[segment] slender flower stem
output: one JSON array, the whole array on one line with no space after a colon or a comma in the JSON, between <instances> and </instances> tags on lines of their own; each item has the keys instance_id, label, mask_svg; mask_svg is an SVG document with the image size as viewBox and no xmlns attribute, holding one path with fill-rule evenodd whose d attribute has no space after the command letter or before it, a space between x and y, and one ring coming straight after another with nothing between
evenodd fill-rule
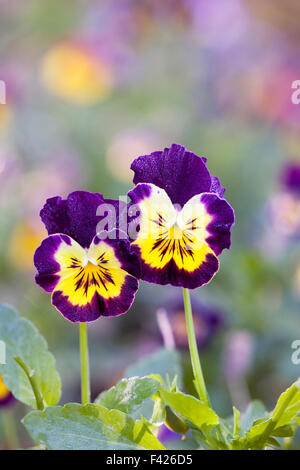
<instances>
[{"instance_id":1,"label":"slender flower stem","mask_svg":"<svg viewBox=\"0 0 300 470\"><path fill-rule=\"evenodd\" d=\"M196 388L200 398L204 403L210 406L210 403L203 375L200 361L198 351L194 328L194 325L192 312L190 296L189 290L183 287L183 294L185 311L186 325L187 332L190 352L191 361L194 375Z\"/></svg>"},{"instance_id":2,"label":"slender flower stem","mask_svg":"<svg viewBox=\"0 0 300 470\"><path fill-rule=\"evenodd\" d=\"M18 363L25 373L30 383L36 400L37 408L39 410L43 410L44 408L44 402L34 376L34 371L30 371L26 364L19 357L15 357L14 360Z\"/></svg>"},{"instance_id":3,"label":"slender flower stem","mask_svg":"<svg viewBox=\"0 0 300 470\"><path fill-rule=\"evenodd\" d=\"M80 323L80 345L81 367L81 390L82 404L84 405L90 402L90 385L89 362L88 344L87 333L87 323Z\"/></svg>"}]
</instances>

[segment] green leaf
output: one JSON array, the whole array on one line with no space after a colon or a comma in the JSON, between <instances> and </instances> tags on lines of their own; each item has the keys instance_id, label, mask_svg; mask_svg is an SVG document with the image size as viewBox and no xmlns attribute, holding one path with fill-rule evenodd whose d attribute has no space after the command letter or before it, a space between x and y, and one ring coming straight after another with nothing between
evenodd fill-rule
<instances>
[{"instance_id":1,"label":"green leaf","mask_svg":"<svg viewBox=\"0 0 300 470\"><path fill-rule=\"evenodd\" d=\"M284 392L281 395L271 416L276 422L276 428L278 428L290 424L297 415L300 409L300 382L299 380L296 382Z\"/></svg>"},{"instance_id":2,"label":"green leaf","mask_svg":"<svg viewBox=\"0 0 300 470\"><path fill-rule=\"evenodd\" d=\"M54 450L141 450L148 448L152 450L163 450L164 447L149 430L148 423L142 420L135 422L123 413L117 410L108 410L99 405L92 404L86 405L72 404L68 404L63 407L50 407L42 411L34 411L28 414L23 420L24 425L34 440L46 446L47 449Z\"/></svg>"},{"instance_id":3,"label":"green leaf","mask_svg":"<svg viewBox=\"0 0 300 470\"><path fill-rule=\"evenodd\" d=\"M0 371L6 385L16 398L22 402L36 409L36 402L34 394L28 378L23 370L16 362L14 358L19 357L26 365L30 369L36 383L46 405L56 405L60 399L61 391L61 383L59 375L56 369L54 356L48 351L47 344L34 325L28 320L24 318L20 318L17 312L11 306L0 304L0 340L4 341L6 345L6 364L0 364Z\"/></svg>"},{"instance_id":4,"label":"green leaf","mask_svg":"<svg viewBox=\"0 0 300 470\"><path fill-rule=\"evenodd\" d=\"M255 424L250 429L250 430L245 433L245 438L242 442L246 445L246 448L250 448L257 449L263 448L266 444L268 438L271 434L271 432L269 433L265 433L272 422L271 419L267 419L262 421Z\"/></svg>"},{"instance_id":5,"label":"green leaf","mask_svg":"<svg viewBox=\"0 0 300 470\"><path fill-rule=\"evenodd\" d=\"M97 405L99 413L99 419L107 426L111 427L116 433L121 435L128 440L138 444L144 448L155 450L161 450L165 448L152 433L151 430L152 424L150 423L143 417L135 421L129 416L118 410L109 410L101 405Z\"/></svg>"},{"instance_id":6,"label":"green leaf","mask_svg":"<svg viewBox=\"0 0 300 470\"><path fill-rule=\"evenodd\" d=\"M283 437L291 437L294 435L294 431L292 427L292 426L287 425L275 429L272 433L272 436Z\"/></svg>"},{"instance_id":7,"label":"green leaf","mask_svg":"<svg viewBox=\"0 0 300 470\"><path fill-rule=\"evenodd\" d=\"M171 392L161 388L160 390L160 394L165 403L176 412L189 421L198 428L205 426L210 427L215 426L219 423L219 419L216 413L209 407L191 395L187 395L181 392Z\"/></svg>"},{"instance_id":8,"label":"green leaf","mask_svg":"<svg viewBox=\"0 0 300 470\"><path fill-rule=\"evenodd\" d=\"M264 448L273 436L286 437L291 437L291 430L289 425L292 424L300 408L300 394L299 381L297 381L284 392L280 396L273 412L269 414L269 419L264 419L256 420L251 428L245 432L245 438L241 438L233 443L234 447L246 449L260 449Z\"/></svg>"},{"instance_id":9,"label":"green leaf","mask_svg":"<svg viewBox=\"0 0 300 470\"><path fill-rule=\"evenodd\" d=\"M168 378L172 381L177 374L179 385L182 381L182 372L180 355L176 350L172 349L160 349L153 354L142 359L136 363L128 367L125 373L125 377L139 376L140 377L149 376L155 374L160 375L167 383Z\"/></svg>"},{"instance_id":10,"label":"green leaf","mask_svg":"<svg viewBox=\"0 0 300 470\"><path fill-rule=\"evenodd\" d=\"M271 437L269 437L266 443L266 446L278 448L280 448L280 444L279 443L275 438Z\"/></svg>"},{"instance_id":11,"label":"green leaf","mask_svg":"<svg viewBox=\"0 0 300 470\"><path fill-rule=\"evenodd\" d=\"M109 409L116 409L128 414L138 411L145 400L151 397L157 392L160 387L160 383L158 381L148 377L132 377L128 379L123 379L116 385L107 391L104 392L99 395L95 402Z\"/></svg>"},{"instance_id":12,"label":"green leaf","mask_svg":"<svg viewBox=\"0 0 300 470\"><path fill-rule=\"evenodd\" d=\"M264 405L261 401L257 400L253 400L248 406L242 420L242 434L244 434L251 428L255 421L259 419L264 418L266 414L266 410Z\"/></svg>"}]
</instances>

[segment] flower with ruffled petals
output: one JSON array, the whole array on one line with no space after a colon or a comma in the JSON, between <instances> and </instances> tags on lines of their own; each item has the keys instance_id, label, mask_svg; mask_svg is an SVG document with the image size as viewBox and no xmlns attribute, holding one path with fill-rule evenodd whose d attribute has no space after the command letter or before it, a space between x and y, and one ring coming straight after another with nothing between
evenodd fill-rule
<instances>
[{"instance_id":1,"label":"flower with ruffled petals","mask_svg":"<svg viewBox=\"0 0 300 470\"><path fill-rule=\"evenodd\" d=\"M116 230L113 237L104 237L97 233L97 226L103 216L96 215L100 206L107 203L117 206L117 201L105 200L101 194L78 191L70 194L65 201L58 197L49 199L40 213L49 235L35 252L34 263L38 271L36 282L47 292L52 292L52 304L69 320L73 322L84 322L96 320L99 316L116 316L126 312L130 308L138 287L139 265L137 258L131 251L130 245L127 239L122 239Z\"/></svg>"},{"instance_id":2,"label":"flower with ruffled petals","mask_svg":"<svg viewBox=\"0 0 300 470\"><path fill-rule=\"evenodd\" d=\"M134 252L138 255L141 265L141 279L158 284L170 284L187 288L196 288L209 282L219 269L218 257L224 248L230 248L230 229L234 222L234 211L223 197L225 189L221 185L219 179L211 176L206 166L206 159L186 150L183 146L173 144L170 148L137 158L131 167L135 174L134 178L135 188L128 193L134 207L130 207L131 215L135 210L139 213L137 230L134 236L129 229L130 236L134 238L132 245Z\"/></svg>"},{"instance_id":3,"label":"flower with ruffled petals","mask_svg":"<svg viewBox=\"0 0 300 470\"><path fill-rule=\"evenodd\" d=\"M4 383L1 374L0 377L0 408L5 407L12 404L15 400L14 396L12 394L9 389L8 389Z\"/></svg>"}]
</instances>

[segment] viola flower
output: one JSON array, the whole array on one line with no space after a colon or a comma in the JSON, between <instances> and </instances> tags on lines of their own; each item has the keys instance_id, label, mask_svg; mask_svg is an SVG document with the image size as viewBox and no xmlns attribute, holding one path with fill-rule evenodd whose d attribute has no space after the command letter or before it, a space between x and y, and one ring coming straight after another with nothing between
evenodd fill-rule
<instances>
[{"instance_id":1,"label":"viola flower","mask_svg":"<svg viewBox=\"0 0 300 470\"><path fill-rule=\"evenodd\" d=\"M2 375L0 375L0 408L5 407L12 404L15 400L14 396L12 394L9 390L4 383L2 379Z\"/></svg>"},{"instance_id":2,"label":"viola flower","mask_svg":"<svg viewBox=\"0 0 300 470\"><path fill-rule=\"evenodd\" d=\"M104 217L96 215L98 208L103 204L118 205L117 201L105 200L101 194L82 191L72 192L65 201L59 197L49 198L41 212L41 217L50 236L44 240L36 252L34 258L34 263L37 270L36 282L47 292L52 292L52 303L62 314L66 318L72 322L87 322L95 320L101 316L116 316L126 312L130 308L138 287L139 265L137 258L131 251L130 245L127 239L120 239L118 232L107 234L114 237L104 239L101 235L96 233L98 224Z\"/></svg>"},{"instance_id":3,"label":"viola flower","mask_svg":"<svg viewBox=\"0 0 300 470\"><path fill-rule=\"evenodd\" d=\"M188 151L181 145L173 144L170 148L137 158L130 166L135 174L134 178L135 188L128 193L132 202L128 213L133 216L135 210L139 213L138 224L135 235L132 231L132 227L129 223L129 235L133 238L132 249L138 255L141 265L141 279L158 284L170 284L187 288L197 288L209 282L219 269L218 257L224 248L230 248L230 229L234 222L234 211L223 197L225 189L221 185L219 179L211 176L206 166L206 159Z\"/></svg>"}]
</instances>

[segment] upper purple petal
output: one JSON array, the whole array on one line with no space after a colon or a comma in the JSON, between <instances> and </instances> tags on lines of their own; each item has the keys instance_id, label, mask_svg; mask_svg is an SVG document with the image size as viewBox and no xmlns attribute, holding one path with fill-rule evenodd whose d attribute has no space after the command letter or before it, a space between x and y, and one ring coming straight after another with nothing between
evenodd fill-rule
<instances>
[{"instance_id":1,"label":"upper purple petal","mask_svg":"<svg viewBox=\"0 0 300 470\"><path fill-rule=\"evenodd\" d=\"M141 156L134 160L130 168L135 172L133 181L135 184L142 183L151 183L165 190L174 204L180 204L182 207L192 196L205 192L217 192L222 191L220 183L212 178L205 164L206 159L186 150L182 145L172 144L170 148L165 148L164 151L158 151L154 152L149 155Z\"/></svg>"},{"instance_id":2,"label":"upper purple petal","mask_svg":"<svg viewBox=\"0 0 300 470\"><path fill-rule=\"evenodd\" d=\"M215 193L221 198L222 198L226 190L221 184L219 178L215 176L214 176L211 178L212 182L210 192Z\"/></svg>"},{"instance_id":3,"label":"upper purple petal","mask_svg":"<svg viewBox=\"0 0 300 470\"><path fill-rule=\"evenodd\" d=\"M106 215L96 215L101 205L106 204L111 204L115 209L117 218L119 213L119 201L111 200L105 200L101 194L97 193L92 193L85 191L76 191L68 195L66 201L59 197L55 197L48 199L40 214L42 220L45 225L49 235L59 233L68 235L78 242L83 248L88 248L96 234L97 229L97 225Z\"/></svg>"}]
</instances>

